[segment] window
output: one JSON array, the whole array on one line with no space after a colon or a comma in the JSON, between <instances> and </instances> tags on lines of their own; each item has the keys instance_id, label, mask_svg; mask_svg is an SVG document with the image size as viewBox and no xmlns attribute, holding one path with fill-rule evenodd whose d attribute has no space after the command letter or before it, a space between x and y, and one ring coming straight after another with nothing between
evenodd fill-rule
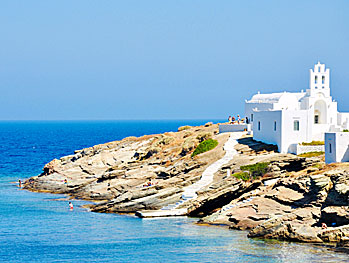
<instances>
[{"instance_id":1,"label":"window","mask_svg":"<svg viewBox=\"0 0 349 263\"><path fill-rule=\"evenodd\" d=\"M262 129L261 128L261 124L259 120L258 122L258 130Z\"/></svg>"},{"instance_id":2,"label":"window","mask_svg":"<svg viewBox=\"0 0 349 263\"><path fill-rule=\"evenodd\" d=\"M277 124L275 120L274 123L274 131L276 131Z\"/></svg>"},{"instance_id":3,"label":"window","mask_svg":"<svg viewBox=\"0 0 349 263\"><path fill-rule=\"evenodd\" d=\"M294 131L299 131L299 122L300 121L296 120L294 122Z\"/></svg>"},{"instance_id":4,"label":"window","mask_svg":"<svg viewBox=\"0 0 349 263\"><path fill-rule=\"evenodd\" d=\"M314 118L314 123L317 124L319 123L319 115L315 115Z\"/></svg>"},{"instance_id":5,"label":"window","mask_svg":"<svg viewBox=\"0 0 349 263\"><path fill-rule=\"evenodd\" d=\"M322 76L322 84L325 84L325 76Z\"/></svg>"},{"instance_id":6,"label":"window","mask_svg":"<svg viewBox=\"0 0 349 263\"><path fill-rule=\"evenodd\" d=\"M315 84L317 84L318 80L318 76L315 76Z\"/></svg>"},{"instance_id":7,"label":"window","mask_svg":"<svg viewBox=\"0 0 349 263\"><path fill-rule=\"evenodd\" d=\"M251 119L250 119L252 123L253 121L253 114L251 114Z\"/></svg>"},{"instance_id":8,"label":"window","mask_svg":"<svg viewBox=\"0 0 349 263\"><path fill-rule=\"evenodd\" d=\"M332 146L330 142L329 145L329 153L332 153Z\"/></svg>"},{"instance_id":9,"label":"window","mask_svg":"<svg viewBox=\"0 0 349 263\"><path fill-rule=\"evenodd\" d=\"M318 66L318 72L320 72L320 66Z\"/></svg>"}]
</instances>

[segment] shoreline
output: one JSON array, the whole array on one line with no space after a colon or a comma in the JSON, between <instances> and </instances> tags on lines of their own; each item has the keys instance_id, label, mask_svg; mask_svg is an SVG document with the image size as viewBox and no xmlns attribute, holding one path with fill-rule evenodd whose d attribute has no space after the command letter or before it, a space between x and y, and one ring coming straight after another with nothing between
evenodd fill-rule
<instances>
[{"instance_id":1,"label":"shoreline","mask_svg":"<svg viewBox=\"0 0 349 263\"><path fill-rule=\"evenodd\" d=\"M92 202L86 208L93 212L128 214L142 210L156 210L179 201L184 188L199 181L202 174L208 166L224 156L223 144L228 140L227 134L217 134L218 125L210 125L204 126L191 126L177 132L169 132L139 137L132 137L75 151L74 155L63 157L59 160L54 160L45 166L44 173L25 181L25 189L33 192L67 194L72 198ZM334 166L324 166L321 158L306 158L276 153L269 146L253 141L249 136L243 136L235 147L239 154L226 164L222 165L214 175L211 183L197 191L197 197L178 206L188 210L188 216L202 219L197 224L216 225L250 231L250 237L256 237L307 242L319 242L325 231L320 231L316 228L304 228L305 224L312 225L321 220L323 211L318 205L328 202L321 195L331 196L337 185L346 184L346 172L349 167L344 165ZM268 172L260 178L244 182L231 175L227 176L227 170L237 174L241 166L268 161ZM190 154L199 142L199 137L208 135L220 142L215 149L191 159ZM279 219L266 231L265 219L272 219L273 213L280 214ZM264 211L269 203L279 207L266 218ZM289 236L283 236L275 230L280 226L288 228ZM145 188L141 186L149 179L157 184ZM326 231L347 231L345 227L330 228ZM337 209L332 202L324 206L330 209ZM329 240L338 243L342 242L338 236ZM339 212L331 216L337 220L341 218ZM68 179L68 184L60 184L66 175ZM272 180L276 181L267 187L263 184ZM296 204L296 209L287 208ZM255 189L258 193L252 194Z\"/></svg>"},{"instance_id":2,"label":"shoreline","mask_svg":"<svg viewBox=\"0 0 349 263\"><path fill-rule=\"evenodd\" d=\"M336 247L336 243L312 243L292 241L272 239L258 238L251 238L255 240L259 240L264 242L281 243L287 242L288 243L295 243L300 245L304 245L325 248L332 252L340 253L349 254L349 252L345 247L344 249ZM220 229L224 229L228 231L236 231L246 233L246 236L249 231L245 230L233 229L228 226L230 225L224 224L214 223L200 222L200 218L196 217L186 216L178 216L174 217L166 217L169 218L180 218L187 217L196 221L190 223L203 227L216 227ZM141 220L151 220L162 219L158 217L144 218L140 218L133 214L135 213L115 213L120 216L124 216L130 218L137 218ZM50 199L50 201L65 201L74 200L90 202L92 201L81 199L76 199L70 195L64 194L66 198ZM50 194L54 195L59 193L32 191L25 189L20 189L35 193ZM84 204L78 207L86 209L86 212L93 213L90 209L86 208ZM114 213L105 213L108 214L116 214ZM9 182L14 184L17 182Z\"/></svg>"}]
</instances>

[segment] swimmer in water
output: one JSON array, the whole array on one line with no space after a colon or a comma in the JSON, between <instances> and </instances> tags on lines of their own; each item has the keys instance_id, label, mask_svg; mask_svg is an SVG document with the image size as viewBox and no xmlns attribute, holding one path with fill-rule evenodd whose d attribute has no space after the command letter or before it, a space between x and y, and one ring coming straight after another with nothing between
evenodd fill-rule
<instances>
[{"instance_id":1,"label":"swimmer in water","mask_svg":"<svg viewBox=\"0 0 349 263\"><path fill-rule=\"evenodd\" d=\"M71 210L73 209L73 205L72 202L69 202L69 206Z\"/></svg>"},{"instance_id":2,"label":"swimmer in water","mask_svg":"<svg viewBox=\"0 0 349 263\"><path fill-rule=\"evenodd\" d=\"M19 179L18 183L18 187L22 188L20 187L22 187L22 183L20 179Z\"/></svg>"}]
</instances>

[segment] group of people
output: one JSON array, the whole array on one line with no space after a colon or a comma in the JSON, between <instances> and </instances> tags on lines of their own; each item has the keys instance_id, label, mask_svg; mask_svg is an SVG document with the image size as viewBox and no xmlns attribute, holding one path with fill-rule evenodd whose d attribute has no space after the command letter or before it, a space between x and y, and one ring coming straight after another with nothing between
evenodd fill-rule
<instances>
[{"instance_id":1,"label":"group of people","mask_svg":"<svg viewBox=\"0 0 349 263\"><path fill-rule=\"evenodd\" d=\"M233 124L238 123L236 124L244 123L249 124L249 120L248 117L245 117L245 119L241 119L239 114L238 114L236 119L234 116L229 116L228 119L229 124Z\"/></svg>"}]
</instances>

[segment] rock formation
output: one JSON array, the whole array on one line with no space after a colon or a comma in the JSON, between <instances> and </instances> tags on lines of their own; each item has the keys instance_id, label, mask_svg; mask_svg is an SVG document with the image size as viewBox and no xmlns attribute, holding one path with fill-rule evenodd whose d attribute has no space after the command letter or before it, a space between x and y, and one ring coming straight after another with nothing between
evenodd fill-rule
<instances>
[{"instance_id":1,"label":"rock formation","mask_svg":"<svg viewBox=\"0 0 349 263\"><path fill-rule=\"evenodd\" d=\"M224 164L214 176L213 182L196 192L197 197L178 206L187 210L190 216L201 217L200 223L225 225L235 229L250 230L248 237L255 237L318 243L329 242L339 243L338 249L346 250L348 246L349 228L349 165L345 164L324 165L323 157L304 158L289 154L278 154L274 146L254 141L250 136L246 135L239 139L235 148L238 153L229 163ZM27 180L24 184L27 190L66 194L73 197L94 201L88 207L92 212L133 213L139 210L157 210L178 202L181 198L184 188L197 182L207 167L224 156L223 144L229 139L229 134L218 134L218 126L211 123L199 127L183 126L175 132L139 137L129 137L122 140L95 146L77 151L72 155L53 160L44 166L42 174ZM211 137L219 142L218 146L212 150L198 155L192 158L191 154L199 143ZM258 163L265 164L263 170L258 171ZM327 225L326 229L321 228L323 223Z\"/></svg>"}]
</instances>

